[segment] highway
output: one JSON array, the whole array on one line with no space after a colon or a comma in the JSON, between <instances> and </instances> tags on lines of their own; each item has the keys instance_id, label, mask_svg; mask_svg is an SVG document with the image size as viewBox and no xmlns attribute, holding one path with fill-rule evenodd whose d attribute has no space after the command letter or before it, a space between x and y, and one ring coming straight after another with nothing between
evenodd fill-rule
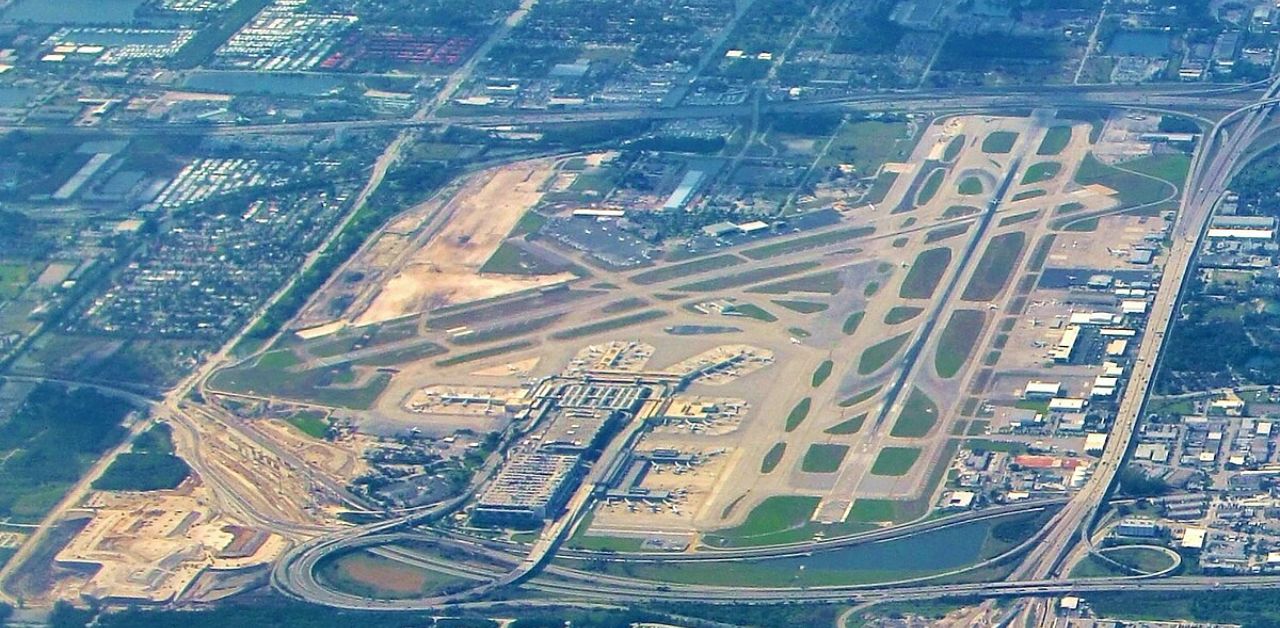
<instances>
[{"instance_id":1,"label":"highway","mask_svg":"<svg viewBox=\"0 0 1280 628\"><path fill-rule=\"evenodd\" d=\"M761 114L796 113L851 109L883 111L969 111L1009 108L1096 106L1178 111L1231 110L1256 102L1258 83L1214 88L1192 85L1102 86L1037 86L1033 88L981 88L884 92L873 92L823 100L791 100L762 102ZM234 125L150 125L75 127L28 125L22 127L0 126L0 133L15 130L56 130L60 132L99 134L106 132L127 136L156 134L207 136L289 134L378 129L406 129L444 125L488 127L626 120L657 120L738 117L752 116L756 105L751 102L726 105L659 107L623 107L570 110L541 110L519 109L447 115L439 113L437 100L406 118Z\"/></svg>"}]
</instances>

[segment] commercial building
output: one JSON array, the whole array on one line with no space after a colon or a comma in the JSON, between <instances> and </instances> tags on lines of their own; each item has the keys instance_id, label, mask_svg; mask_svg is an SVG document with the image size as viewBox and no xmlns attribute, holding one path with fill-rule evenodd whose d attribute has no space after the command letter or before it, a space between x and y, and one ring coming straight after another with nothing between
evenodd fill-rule
<instances>
[{"instance_id":1,"label":"commercial building","mask_svg":"<svg viewBox=\"0 0 1280 628\"><path fill-rule=\"evenodd\" d=\"M1253 229L1274 230L1276 226L1276 218L1265 216L1248 216L1220 215L1214 217L1211 222L1210 227L1217 229Z\"/></svg>"},{"instance_id":2,"label":"commercial building","mask_svg":"<svg viewBox=\"0 0 1280 628\"><path fill-rule=\"evenodd\" d=\"M1122 312L1127 315L1134 315L1145 314L1147 310L1148 304L1146 301L1136 300L1126 300L1121 303Z\"/></svg>"},{"instance_id":3,"label":"commercial building","mask_svg":"<svg viewBox=\"0 0 1280 628\"><path fill-rule=\"evenodd\" d=\"M1105 448L1108 439L1108 435L1104 433L1089 433L1086 437L1084 448L1085 452L1090 454L1097 455L1101 454Z\"/></svg>"},{"instance_id":4,"label":"commercial building","mask_svg":"<svg viewBox=\"0 0 1280 628\"><path fill-rule=\"evenodd\" d=\"M1132 251L1128 260L1130 264L1141 265L1145 265L1149 264L1153 261L1154 251L1150 249L1140 248Z\"/></svg>"},{"instance_id":5,"label":"commercial building","mask_svg":"<svg viewBox=\"0 0 1280 628\"><path fill-rule=\"evenodd\" d=\"M1188 549L1202 549L1205 544L1208 532L1206 528L1196 527L1187 527L1184 532L1180 547Z\"/></svg>"},{"instance_id":6,"label":"commercial building","mask_svg":"<svg viewBox=\"0 0 1280 628\"><path fill-rule=\"evenodd\" d=\"M1241 32L1237 31L1223 33L1219 35L1214 44L1211 56L1215 69L1226 71L1233 69L1240 48L1241 38Z\"/></svg>"},{"instance_id":7,"label":"commercial building","mask_svg":"<svg viewBox=\"0 0 1280 628\"><path fill-rule=\"evenodd\" d=\"M1208 238L1213 239L1244 240L1271 240L1274 236L1274 229L1246 228L1210 228L1206 234Z\"/></svg>"},{"instance_id":8,"label":"commercial building","mask_svg":"<svg viewBox=\"0 0 1280 628\"><path fill-rule=\"evenodd\" d=\"M625 216L625 210L617 209L603 209L587 208L585 209L577 209L572 212L572 216L579 217L608 218L621 218Z\"/></svg>"},{"instance_id":9,"label":"commercial building","mask_svg":"<svg viewBox=\"0 0 1280 628\"><path fill-rule=\"evenodd\" d=\"M1114 314L1109 312L1076 312L1071 314L1068 322L1070 325L1083 326L1097 325L1097 326L1114 324L1118 321L1118 317Z\"/></svg>"}]
</instances>

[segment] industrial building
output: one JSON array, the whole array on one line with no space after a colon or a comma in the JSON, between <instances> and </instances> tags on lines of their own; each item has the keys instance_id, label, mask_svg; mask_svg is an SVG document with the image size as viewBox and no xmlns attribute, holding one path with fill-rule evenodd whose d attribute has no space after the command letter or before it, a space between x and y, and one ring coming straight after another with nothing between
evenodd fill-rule
<instances>
[{"instance_id":1,"label":"industrial building","mask_svg":"<svg viewBox=\"0 0 1280 628\"><path fill-rule=\"evenodd\" d=\"M1154 538L1160 535L1161 529L1159 525L1152 519L1138 517L1130 517L1122 520L1116 527L1116 533L1121 536L1140 538Z\"/></svg>"},{"instance_id":2,"label":"industrial building","mask_svg":"<svg viewBox=\"0 0 1280 628\"><path fill-rule=\"evenodd\" d=\"M1062 392L1062 386L1060 382L1046 382L1034 380L1027 383L1023 392L1023 397L1027 399L1044 398L1051 398L1056 397Z\"/></svg>"},{"instance_id":3,"label":"industrial building","mask_svg":"<svg viewBox=\"0 0 1280 628\"><path fill-rule=\"evenodd\" d=\"M554 517L567 500L576 486L579 472L580 457L575 455L528 452L514 453L502 466L496 477L481 494L472 513L473 521L481 525L535 522Z\"/></svg>"},{"instance_id":4,"label":"industrial building","mask_svg":"<svg viewBox=\"0 0 1280 628\"><path fill-rule=\"evenodd\" d=\"M1056 362L1068 362L1072 359L1080 333L1079 327L1073 326L1069 326L1064 332L1058 343L1051 352L1052 359Z\"/></svg>"},{"instance_id":5,"label":"industrial building","mask_svg":"<svg viewBox=\"0 0 1280 628\"><path fill-rule=\"evenodd\" d=\"M705 175L702 171L694 170L689 170L684 175L681 181L665 202L662 208L665 210L683 209L687 204Z\"/></svg>"}]
</instances>

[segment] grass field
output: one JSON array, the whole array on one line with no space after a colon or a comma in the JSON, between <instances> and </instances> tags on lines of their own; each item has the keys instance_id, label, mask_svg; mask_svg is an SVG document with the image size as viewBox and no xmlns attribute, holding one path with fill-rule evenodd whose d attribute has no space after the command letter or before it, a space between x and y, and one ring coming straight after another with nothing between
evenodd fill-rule
<instances>
[{"instance_id":1,"label":"grass field","mask_svg":"<svg viewBox=\"0 0 1280 628\"><path fill-rule=\"evenodd\" d=\"M1031 190L1022 191L1013 195L1010 200L1013 202L1037 198L1048 195L1045 189L1033 189Z\"/></svg>"},{"instance_id":2,"label":"grass field","mask_svg":"<svg viewBox=\"0 0 1280 628\"><path fill-rule=\"evenodd\" d=\"M771 300L772 303L798 313L803 314L812 314L822 312L826 310L830 307L827 303L797 300Z\"/></svg>"},{"instance_id":3,"label":"grass field","mask_svg":"<svg viewBox=\"0 0 1280 628\"><path fill-rule=\"evenodd\" d=\"M979 261L976 269L960 298L965 301L989 301L995 298L1007 284L1017 261L1025 245L1026 235L1022 232L1012 232L999 235L992 238Z\"/></svg>"},{"instance_id":4,"label":"grass field","mask_svg":"<svg viewBox=\"0 0 1280 628\"><path fill-rule=\"evenodd\" d=\"M898 178L898 173L886 171L882 171L876 178L872 184L864 194L862 202L874 204L882 203Z\"/></svg>"},{"instance_id":5,"label":"grass field","mask_svg":"<svg viewBox=\"0 0 1280 628\"><path fill-rule=\"evenodd\" d=\"M981 212L981 208L967 205L953 205L942 212L942 219L954 219L977 214Z\"/></svg>"},{"instance_id":6,"label":"grass field","mask_svg":"<svg viewBox=\"0 0 1280 628\"><path fill-rule=\"evenodd\" d=\"M778 321L777 317L760 307L749 303L740 303L724 309L724 312L729 315L735 315L770 323Z\"/></svg>"},{"instance_id":7,"label":"grass field","mask_svg":"<svg viewBox=\"0 0 1280 628\"><path fill-rule=\"evenodd\" d=\"M942 168L937 168L930 173L921 188L916 198L916 206L921 206L926 204L933 199L939 190L946 174L946 170Z\"/></svg>"},{"instance_id":8,"label":"grass field","mask_svg":"<svg viewBox=\"0 0 1280 628\"><path fill-rule=\"evenodd\" d=\"M869 413L863 413L840 422L824 430L824 433L832 435L848 435L857 433L862 427Z\"/></svg>"},{"instance_id":9,"label":"grass field","mask_svg":"<svg viewBox=\"0 0 1280 628\"><path fill-rule=\"evenodd\" d=\"M811 378L811 387L817 388L827 381L831 374L835 363L829 359L822 362L815 370Z\"/></svg>"},{"instance_id":10,"label":"grass field","mask_svg":"<svg viewBox=\"0 0 1280 628\"><path fill-rule=\"evenodd\" d=\"M904 122L898 121L891 122L885 121L866 120L843 124L833 139L830 148L819 163L819 167L832 167L842 164L851 164L858 176L870 176L875 173L888 161L906 161L915 142L908 132L909 128Z\"/></svg>"},{"instance_id":11,"label":"grass field","mask_svg":"<svg viewBox=\"0 0 1280 628\"><path fill-rule=\"evenodd\" d=\"M1031 184L1049 180L1056 176L1060 173L1062 166L1059 162L1044 161L1036 163L1027 168L1020 182L1023 185Z\"/></svg>"},{"instance_id":12,"label":"grass field","mask_svg":"<svg viewBox=\"0 0 1280 628\"><path fill-rule=\"evenodd\" d=\"M913 319L923 312L923 308L908 306L896 306L887 313L884 322L888 325L896 325Z\"/></svg>"},{"instance_id":13,"label":"grass field","mask_svg":"<svg viewBox=\"0 0 1280 628\"><path fill-rule=\"evenodd\" d=\"M503 242L480 268L479 272L484 273L537 276L538 275L549 275L561 272L563 268L548 262L511 242Z\"/></svg>"},{"instance_id":14,"label":"grass field","mask_svg":"<svg viewBox=\"0 0 1280 628\"><path fill-rule=\"evenodd\" d=\"M409 565L360 550L322 561L317 567L318 576L324 581L340 590L377 599L400 599L418 597L465 581L452 576Z\"/></svg>"},{"instance_id":15,"label":"grass field","mask_svg":"<svg viewBox=\"0 0 1280 628\"><path fill-rule=\"evenodd\" d=\"M912 265L900 289L900 298L923 299L931 298L953 256L950 247L938 247L921 252Z\"/></svg>"},{"instance_id":16,"label":"grass field","mask_svg":"<svg viewBox=\"0 0 1280 628\"><path fill-rule=\"evenodd\" d=\"M842 332L846 335L850 335L854 334L865 316L865 312L860 311L849 314L842 325Z\"/></svg>"},{"instance_id":17,"label":"grass field","mask_svg":"<svg viewBox=\"0 0 1280 628\"><path fill-rule=\"evenodd\" d=\"M658 309L651 309L628 315L609 319L586 325L571 328L553 333L551 338L560 339L572 339L594 334L623 328L659 319L668 316L668 312Z\"/></svg>"},{"instance_id":18,"label":"grass field","mask_svg":"<svg viewBox=\"0 0 1280 628\"><path fill-rule=\"evenodd\" d=\"M938 408L932 399L918 389L913 388L900 414L891 431L893 437L918 438L927 435L936 423L938 418Z\"/></svg>"},{"instance_id":19,"label":"grass field","mask_svg":"<svg viewBox=\"0 0 1280 628\"><path fill-rule=\"evenodd\" d=\"M675 287L674 290L682 292L701 292L731 289L779 278L813 269L822 265L818 262L799 262L777 266L766 267L708 279Z\"/></svg>"},{"instance_id":20,"label":"grass field","mask_svg":"<svg viewBox=\"0 0 1280 628\"><path fill-rule=\"evenodd\" d=\"M985 318L983 312L976 310L955 310L942 331L935 356L935 368L938 375L944 378L950 378L955 376L973 353L978 339L981 334Z\"/></svg>"},{"instance_id":21,"label":"grass field","mask_svg":"<svg viewBox=\"0 0 1280 628\"><path fill-rule=\"evenodd\" d=\"M1053 240L1057 239L1056 235L1048 234L1043 237L1036 245L1036 251L1032 251L1032 257L1027 263L1027 269L1034 272L1043 269L1044 265L1044 261L1048 260L1048 254L1053 248Z\"/></svg>"},{"instance_id":22,"label":"grass field","mask_svg":"<svg viewBox=\"0 0 1280 628\"><path fill-rule=\"evenodd\" d=\"M648 305L648 301L640 297L629 297L606 304L599 309L601 313L609 315L635 310Z\"/></svg>"},{"instance_id":23,"label":"grass field","mask_svg":"<svg viewBox=\"0 0 1280 628\"><path fill-rule=\"evenodd\" d=\"M753 293L782 295L794 292L805 293L836 295L844 288L839 272L832 270L770 283L748 289L747 292Z\"/></svg>"},{"instance_id":24,"label":"grass field","mask_svg":"<svg viewBox=\"0 0 1280 628\"><path fill-rule=\"evenodd\" d=\"M929 244L943 240L966 233L973 221L941 227L930 231L926 234L924 242Z\"/></svg>"},{"instance_id":25,"label":"grass field","mask_svg":"<svg viewBox=\"0 0 1280 628\"><path fill-rule=\"evenodd\" d=\"M646 285L681 278L700 273L728 268L743 263L743 259L731 254L724 254L667 266L642 272L631 277L632 282L642 285Z\"/></svg>"},{"instance_id":26,"label":"grass field","mask_svg":"<svg viewBox=\"0 0 1280 628\"><path fill-rule=\"evenodd\" d=\"M859 359L858 372L862 375L868 375L877 371L888 363L902 348L910 337L912 332L907 332L873 345L864 351Z\"/></svg>"},{"instance_id":27,"label":"grass field","mask_svg":"<svg viewBox=\"0 0 1280 628\"><path fill-rule=\"evenodd\" d=\"M1158 202L1170 195L1171 190L1170 186L1180 185L1189 163L1184 156L1166 156L1146 157L1121 164L1124 168L1151 175L1163 179L1167 176L1173 177L1176 181L1167 183L1127 172L1100 162L1090 153L1083 160L1075 176L1076 182L1083 185L1092 184L1103 185L1117 192L1116 198L1124 208ZM1181 168L1181 177L1178 176L1178 168Z\"/></svg>"},{"instance_id":28,"label":"grass field","mask_svg":"<svg viewBox=\"0 0 1280 628\"><path fill-rule=\"evenodd\" d=\"M991 154L1006 154L1010 152L1018 138L1019 133L1008 131L996 131L991 133L983 140L981 148L984 153Z\"/></svg>"},{"instance_id":29,"label":"grass field","mask_svg":"<svg viewBox=\"0 0 1280 628\"><path fill-rule=\"evenodd\" d=\"M812 398L806 397L796 404L787 416L785 424L785 432L791 432L800 426L807 417L811 408Z\"/></svg>"},{"instance_id":30,"label":"grass field","mask_svg":"<svg viewBox=\"0 0 1280 628\"><path fill-rule=\"evenodd\" d=\"M8 299L15 298L32 281L32 265L24 262L0 262L0 299Z\"/></svg>"},{"instance_id":31,"label":"grass field","mask_svg":"<svg viewBox=\"0 0 1280 628\"><path fill-rule=\"evenodd\" d=\"M286 419L288 423L303 433L317 439L324 439L327 433L329 425L326 412L315 410L304 410L294 414Z\"/></svg>"},{"instance_id":32,"label":"grass field","mask_svg":"<svg viewBox=\"0 0 1280 628\"><path fill-rule=\"evenodd\" d=\"M724 545L739 545L743 540L759 537L775 535L790 528L799 527L808 522L819 502L819 498L808 496L774 496L765 499L751 511L742 523L735 527L716 531L712 536L719 537L731 542Z\"/></svg>"},{"instance_id":33,"label":"grass field","mask_svg":"<svg viewBox=\"0 0 1280 628\"><path fill-rule=\"evenodd\" d=\"M1058 155L1070 142L1072 135L1072 128L1069 126L1055 126L1048 129L1040 145L1037 150L1037 155L1044 156L1049 156Z\"/></svg>"},{"instance_id":34,"label":"grass field","mask_svg":"<svg viewBox=\"0 0 1280 628\"><path fill-rule=\"evenodd\" d=\"M872 475L889 476L901 476L908 473L919 457L921 452L920 448L908 447L886 447L881 449L870 471Z\"/></svg>"},{"instance_id":35,"label":"grass field","mask_svg":"<svg viewBox=\"0 0 1280 628\"><path fill-rule=\"evenodd\" d=\"M470 333L453 337L450 341L459 346L468 346L494 342L527 335L551 326L564 316L560 312L527 319L516 319L509 322L502 322L497 325L482 329L478 329Z\"/></svg>"},{"instance_id":36,"label":"grass field","mask_svg":"<svg viewBox=\"0 0 1280 628\"><path fill-rule=\"evenodd\" d=\"M1172 566L1172 558L1162 552L1142 547L1122 548L1107 550L1106 556L1115 561L1144 573L1157 573ZM1090 554L1070 571L1070 578L1088 578L1126 576L1136 575L1132 572Z\"/></svg>"},{"instance_id":37,"label":"grass field","mask_svg":"<svg viewBox=\"0 0 1280 628\"><path fill-rule=\"evenodd\" d=\"M1024 443L1015 441L1000 441L985 439L971 439L966 440L964 444L964 448L974 451L998 452L1014 454L1016 455L1024 453L1028 450L1028 446Z\"/></svg>"},{"instance_id":38,"label":"grass field","mask_svg":"<svg viewBox=\"0 0 1280 628\"><path fill-rule=\"evenodd\" d=\"M786 447L786 442L779 442L774 444L764 457L761 464L761 473L766 474L771 473L777 466L785 453Z\"/></svg>"},{"instance_id":39,"label":"grass field","mask_svg":"<svg viewBox=\"0 0 1280 628\"><path fill-rule=\"evenodd\" d=\"M1190 165L1190 156L1184 153L1167 153L1157 155L1147 156L1118 164L1122 168L1157 177L1166 181L1180 188L1186 178Z\"/></svg>"},{"instance_id":40,"label":"grass field","mask_svg":"<svg viewBox=\"0 0 1280 628\"><path fill-rule=\"evenodd\" d=\"M834 473L838 471L850 447L842 444L816 443L810 445L803 458L801 466L802 471L808 473Z\"/></svg>"},{"instance_id":41,"label":"grass field","mask_svg":"<svg viewBox=\"0 0 1280 628\"><path fill-rule=\"evenodd\" d=\"M644 539L631 537L593 535L586 533L587 526L580 525L581 534L577 532L566 542L566 546L576 549L609 552L639 552L644 550Z\"/></svg>"},{"instance_id":42,"label":"grass field","mask_svg":"<svg viewBox=\"0 0 1280 628\"><path fill-rule=\"evenodd\" d=\"M951 162L957 158L962 150L966 141L966 136L962 134L953 138L948 144L944 151L943 160L947 162Z\"/></svg>"},{"instance_id":43,"label":"grass field","mask_svg":"<svg viewBox=\"0 0 1280 628\"><path fill-rule=\"evenodd\" d=\"M891 500L879 499L856 499L848 514L848 519L866 522L888 522L897 521L894 504Z\"/></svg>"},{"instance_id":44,"label":"grass field","mask_svg":"<svg viewBox=\"0 0 1280 628\"><path fill-rule=\"evenodd\" d=\"M455 355L435 362L436 366L447 367L483 359L516 351L533 346L535 342L528 340L522 340L494 347L490 347L467 353Z\"/></svg>"},{"instance_id":45,"label":"grass field","mask_svg":"<svg viewBox=\"0 0 1280 628\"><path fill-rule=\"evenodd\" d=\"M1096 231L1099 225L1099 217L1091 217L1069 223L1065 226L1064 230L1070 232L1091 232Z\"/></svg>"},{"instance_id":46,"label":"grass field","mask_svg":"<svg viewBox=\"0 0 1280 628\"><path fill-rule=\"evenodd\" d=\"M879 392L882 386L875 386L845 399L837 404L841 407L851 407L869 399Z\"/></svg>"},{"instance_id":47,"label":"grass field","mask_svg":"<svg viewBox=\"0 0 1280 628\"><path fill-rule=\"evenodd\" d=\"M275 396L329 406L357 409L368 409L390 382L391 375L377 372L361 386L352 386L356 375L349 365L327 367L295 372L288 370L299 365L301 361L288 349L279 349L264 354L249 364L218 371L210 380L210 385L215 389L250 395Z\"/></svg>"},{"instance_id":48,"label":"grass field","mask_svg":"<svg viewBox=\"0 0 1280 628\"><path fill-rule=\"evenodd\" d=\"M982 193L984 189L981 180L973 176L964 178L959 184L957 192L961 195L977 195Z\"/></svg>"},{"instance_id":49,"label":"grass field","mask_svg":"<svg viewBox=\"0 0 1280 628\"><path fill-rule=\"evenodd\" d=\"M1021 213L1001 218L998 224L1001 227L1031 220L1037 217L1039 210L1033 210Z\"/></svg>"},{"instance_id":50,"label":"grass field","mask_svg":"<svg viewBox=\"0 0 1280 628\"><path fill-rule=\"evenodd\" d=\"M781 255L804 251L810 249L838 244L870 235L876 230L872 227L850 227L827 232L794 238L742 251L742 255L754 260L760 260Z\"/></svg>"}]
</instances>

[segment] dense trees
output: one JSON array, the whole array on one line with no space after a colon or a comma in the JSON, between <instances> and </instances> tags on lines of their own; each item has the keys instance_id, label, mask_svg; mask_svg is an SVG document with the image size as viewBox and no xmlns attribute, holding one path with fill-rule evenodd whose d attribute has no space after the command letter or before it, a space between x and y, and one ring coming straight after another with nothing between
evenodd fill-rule
<instances>
[{"instance_id":1,"label":"dense trees","mask_svg":"<svg viewBox=\"0 0 1280 628\"><path fill-rule=\"evenodd\" d=\"M117 444L126 432L120 423L133 407L124 401L89 388L70 389L56 384L41 384L30 393L21 407L0 429L0 451L8 452L0 471L0 515L34 519L44 514L104 451Z\"/></svg>"}]
</instances>

